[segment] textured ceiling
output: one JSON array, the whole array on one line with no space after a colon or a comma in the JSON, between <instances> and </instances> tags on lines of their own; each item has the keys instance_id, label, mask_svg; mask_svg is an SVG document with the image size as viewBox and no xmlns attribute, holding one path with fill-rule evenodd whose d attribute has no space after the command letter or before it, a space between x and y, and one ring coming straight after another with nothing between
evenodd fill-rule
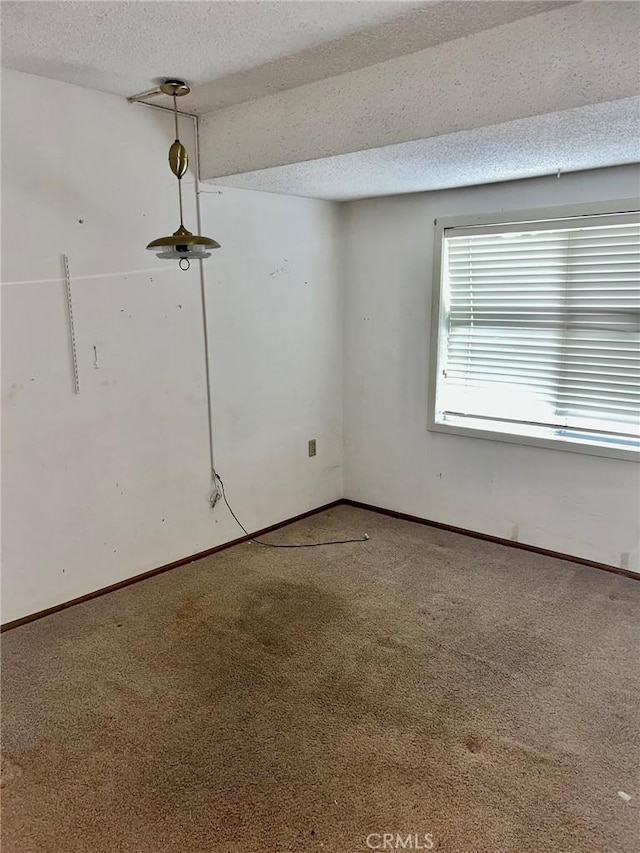
<instances>
[{"instance_id":1,"label":"textured ceiling","mask_svg":"<svg viewBox=\"0 0 640 853\"><path fill-rule=\"evenodd\" d=\"M303 0L267 2L87 2L31 2L4 0L0 7L2 22L2 62L4 66L86 87L126 96L150 89L161 75L183 77L196 87L191 97L182 102L183 109L201 113L260 97L382 61L561 6L568 2L507 2L503 0L400 0L396 2L361 0L354 2Z\"/></svg>"},{"instance_id":2,"label":"textured ceiling","mask_svg":"<svg viewBox=\"0 0 640 853\"><path fill-rule=\"evenodd\" d=\"M423 7L412 11L413 3L402 3L394 18L308 49L272 61L256 68L250 68L197 87L189 101L189 110L199 114L229 105L240 103L368 66L536 14L567 3L529 2L525 0L510 3L503 0L455 0L451 2L432 1L419 4Z\"/></svg>"},{"instance_id":3,"label":"textured ceiling","mask_svg":"<svg viewBox=\"0 0 640 853\"><path fill-rule=\"evenodd\" d=\"M640 3L586 3L572 5L506 24L353 71L210 113L200 123L200 176L209 179L357 152L499 124L522 118L632 97L639 92ZM531 137L531 146L534 150L538 139Z\"/></svg>"},{"instance_id":4,"label":"textured ceiling","mask_svg":"<svg viewBox=\"0 0 640 853\"><path fill-rule=\"evenodd\" d=\"M640 98L627 98L619 101L586 106L482 128L425 139L206 181L203 186L232 187L344 201L361 198L482 184L588 169L640 161ZM629 188L629 196L640 193L640 182Z\"/></svg>"},{"instance_id":5,"label":"textured ceiling","mask_svg":"<svg viewBox=\"0 0 640 853\"><path fill-rule=\"evenodd\" d=\"M638 136L640 102L613 86L602 102L553 112L558 56L546 56L558 18L594 7L615 8L617 3L577 3L573 0L393 0L233 0L229 2L101 2L1 0L3 66L126 97L147 90L163 76L184 77L193 87L192 94L181 102L182 110L203 113L226 107L249 109L253 101L323 80L384 63L390 67L397 58L430 48L447 51L449 42L483 41L482 31L503 32L519 25L514 22L536 15L542 16L522 24L550 88L543 114L496 123L497 118L473 129L451 132L399 144L363 141L363 150L210 180L211 189L227 186L341 200L477 184L600 167L640 160ZM478 49L487 67L477 78L480 92L492 67L498 93L506 97L522 76L520 57L507 63L502 51ZM389 81L388 96L403 108L402 86ZM332 113L329 126L354 121L355 109L342 116ZM271 123L288 139L287 121L268 116ZM447 62L439 64L431 78L442 85ZM588 59L587 38L581 29L575 41ZM607 19L598 40L611 41ZM571 75L580 78L580 62ZM265 146L261 133L255 145ZM559 89L568 88L564 76Z\"/></svg>"}]
</instances>

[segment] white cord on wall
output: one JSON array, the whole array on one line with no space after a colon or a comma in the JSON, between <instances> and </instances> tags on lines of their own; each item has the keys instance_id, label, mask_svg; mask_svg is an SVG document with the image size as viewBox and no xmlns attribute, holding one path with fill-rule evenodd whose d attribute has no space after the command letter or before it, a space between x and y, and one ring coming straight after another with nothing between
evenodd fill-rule
<instances>
[{"instance_id":1,"label":"white cord on wall","mask_svg":"<svg viewBox=\"0 0 640 853\"><path fill-rule=\"evenodd\" d=\"M210 357L206 296L205 285L205 273L202 259L199 259L200 277L201 311L203 330L206 387L209 441L211 488L209 499L212 509L221 497L221 492L215 468L214 443ZM202 228L199 183L200 165L199 136L199 124L197 115L193 115L195 144L194 188L196 203L196 217L198 233L202 233Z\"/></svg>"}]
</instances>

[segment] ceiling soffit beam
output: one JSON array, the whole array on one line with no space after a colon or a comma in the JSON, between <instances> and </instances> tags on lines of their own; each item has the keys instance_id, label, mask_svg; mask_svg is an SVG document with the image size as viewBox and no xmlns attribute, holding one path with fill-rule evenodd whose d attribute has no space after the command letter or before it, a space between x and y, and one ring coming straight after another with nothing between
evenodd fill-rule
<instances>
[{"instance_id":1,"label":"ceiling soffit beam","mask_svg":"<svg viewBox=\"0 0 640 853\"><path fill-rule=\"evenodd\" d=\"M400 57L379 64L206 114L200 121L201 178L206 180L412 141L634 96L639 84L640 6L634 2L590 2L568 6Z\"/></svg>"}]
</instances>

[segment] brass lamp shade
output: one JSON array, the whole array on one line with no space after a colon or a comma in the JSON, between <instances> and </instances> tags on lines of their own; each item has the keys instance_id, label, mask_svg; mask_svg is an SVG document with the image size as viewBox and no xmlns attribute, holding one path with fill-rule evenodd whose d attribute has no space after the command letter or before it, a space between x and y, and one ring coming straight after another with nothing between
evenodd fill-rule
<instances>
[{"instance_id":1,"label":"brass lamp shade","mask_svg":"<svg viewBox=\"0 0 640 853\"><path fill-rule=\"evenodd\" d=\"M181 180L188 168L188 153L178 137L178 116L176 98L188 94L190 89L183 81L173 80L166 80L159 88L165 93L173 97L175 128L175 140L169 150L169 165L178 182L178 191L180 218L180 225L177 231L169 236L159 238L150 242L146 248L156 253L157 257L164 259L178 259L182 270L188 270L190 259L204 259L210 257L210 250L221 247L219 243L211 238L193 234L185 228L183 221L183 212Z\"/></svg>"},{"instance_id":2,"label":"brass lamp shade","mask_svg":"<svg viewBox=\"0 0 640 853\"><path fill-rule=\"evenodd\" d=\"M202 259L210 257L209 249L219 248L220 244L212 238L198 235L194 235L181 225L174 234L154 240L148 244L147 249L155 251L159 258L168 259Z\"/></svg>"}]
</instances>

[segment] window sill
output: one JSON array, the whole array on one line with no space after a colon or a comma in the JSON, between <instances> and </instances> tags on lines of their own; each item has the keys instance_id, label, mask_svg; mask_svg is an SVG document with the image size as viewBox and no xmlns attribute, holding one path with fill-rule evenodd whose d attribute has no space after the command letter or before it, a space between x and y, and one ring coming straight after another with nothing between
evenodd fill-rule
<instances>
[{"instance_id":1,"label":"window sill","mask_svg":"<svg viewBox=\"0 0 640 853\"><path fill-rule=\"evenodd\" d=\"M448 416L446 420L431 418L428 427L430 431L503 442L617 459L640 462L640 440L628 439L617 439L613 436L594 436L590 438L567 428L559 429L540 426L509 424L487 420L474 419L473 425L464 417Z\"/></svg>"}]
</instances>

